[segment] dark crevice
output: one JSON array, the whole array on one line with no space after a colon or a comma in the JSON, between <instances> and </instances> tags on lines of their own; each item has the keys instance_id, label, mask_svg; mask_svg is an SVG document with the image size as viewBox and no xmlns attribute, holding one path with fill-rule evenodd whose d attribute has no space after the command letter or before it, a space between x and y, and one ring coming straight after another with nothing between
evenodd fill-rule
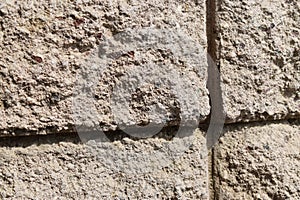
<instances>
[{"instance_id":1,"label":"dark crevice","mask_svg":"<svg viewBox=\"0 0 300 200\"><path fill-rule=\"evenodd\" d=\"M26 147L32 145L50 144L62 142L72 142L77 144L87 142L88 140L97 139L101 140L101 137L104 136L103 141L107 141L110 142L119 140L123 140L125 138L129 138L133 140L141 140L144 138L139 138L126 134L127 130L123 131L119 129L107 131L103 131L104 135L99 134L99 131L83 131L86 130L90 130L90 128L76 127L72 125L68 125L65 130L61 130L58 126L50 126L36 130L31 130L16 128L0 129L0 147ZM155 138L160 138L168 140L172 140L174 138L181 138L189 136L193 133L194 126L190 126L180 127L180 121L177 121L179 116L177 116L175 120L169 122L156 134L150 137ZM206 131L208 126L205 121L199 124L198 128L204 132ZM143 126L139 126L141 130L137 129L138 132L143 131ZM179 126L181 130L178 134ZM148 138L147 134L145 137Z\"/></svg>"},{"instance_id":2,"label":"dark crevice","mask_svg":"<svg viewBox=\"0 0 300 200\"><path fill-rule=\"evenodd\" d=\"M0 130L0 147L27 147L32 145L53 144L64 142L70 142L76 144L84 143L90 140L95 140L105 142L121 141L125 138L129 138L136 141L140 140L144 140L146 138L161 138L170 141L174 138L183 138L191 135L194 130L193 126L180 127L182 134L178 134L179 125L174 125L166 124L158 133L150 137L141 138L139 137L135 137L126 133L128 131L119 129L108 131L81 131L84 130L90 130L87 128L81 128L77 129L71 126L66 130L59 130L54 127L49 127L35 131L31 131L23 129L13 129L9 131L5 130L5 135L4 130ZM200 124L199 127L202 130L206 130L205 124ZM143 126L135 130L139 132L143 130Z\"/></svg>"},{"instance_id":3,"label":"dark crevice","mask_svg":"<svg viewBox=\"0 0 300 200\"><path fill-rule=\"evenodd\" d=\"M300 119L300 115L287 115L287 116L276 119L272 117L263 119L262 118L258 118L246 121L226 121L226 124L224 125L232 125L241 126L239 125L247 126L253 124L258 124L265 125L271 123L278 123L283 122L281 123L288 121L288 122L292 122L296 121Z\"/></svg>"},{"instance_id":4,"label":"dark crevice","mask_svg":"<svg viewBox=\"0 0 300 200\"><path fill-rule=\"evenodd\" d=\"M209 117L209 127L207 131L207 146L209 150L217 143L219 138L222 133L223 126L225 121L225 114L223 104L222 92L221 85L220 70L220 66L218 63L218 57L219 51L217 41L218 40L217 35L217 26L216 19L217 1L215 0L206 0L206 34L208 47L207 50L208 77L207 84L207 88L209 92L210 104L211 109Z\"/></svg>"},{"instance_id":5,"label":"dark crevice","mask_svg":"<svg viewBox=\"0 0 300 200\"><path fill-rule=\"evenodd\" d=\"M207 52L212 60L212 61L216 63L218 60L218 56L219 52L217 42L217 37L218 35L216 23L216 13L217 5L216 0L207 0L206 3L206 27L207 45L208 45ZM220 70L220 68L218 65L218 70Z\"/></svg>"},{"instance_id":6,"label":"dark crevice","mask_svg":"<svg viewBox=\"0 0 300 200\"><path fill-rule=\"evenodd\" d=\"M215 160L216 153L214 149L215 148L213 148L210 153L210 158L209 167L210 167L209 171L210 175L209 173L210 180L209 184L210 188L210 194L209 192L210 197L209 199L213 200L217 200L219 199L218 195L219 196L217 192L216 193L217 188L217 184L216 171L215 166L216 158Z\"/></svg>"},{"instance_id":7,"label":"dark crevice","mask_svg":"<svg viewBox=\"0 0 300 200\"><path fill-rule=\"evenodd\" d=\"M82 143L77 133L73 132L69 132L71 133L60 133L58 134L56 133L44 135L34 135L20 136L16 136L0 137L0 147L26 147L34 145L51 144L56 144L62 142L70 142L76 144Z\"/></svg>"},{"instance_id":8,"label":"dark crevice","mask_svg":"<svg viewBox=\"0 0 300 200\"><path fill-rule=\"evenodd\" d=\"M180 125L174 126L165 125L158 133L152 136L149 132L151 132L151 128L146 128L145 130L142 126L138 127L132 127L134 128L126 127L128 128L122 130L120 129L108 131L87 131L89 132L81 131L79 129L80 138L82 142L87 142L90 140L95 140L98 142L108 142L121 141L125 138L128 138L135 141L141 140L149 138L162 138L169 141L176 137L185 137L183 136L178 136L177 133L179 126ZM139 135L139 137L135 137L136 133L142 133L145 135ZM79 128L83 130L89 130L86 128ZM153 127L154 131L157 127ZM128 133L132 133L133 134L128 134Z\"/></svg>"},{"instance_id":9,"label":"dark crevice","mask_svg":"<svg viewBox=\"0 0 300 200\"><path fill-rule=\"evenodd\" d=\"M215 155L214 146L217 142L222 133L223 128L223 124L225 120L225 115L223 105L220 77L220 66L218 62L218 57L219 51L217 41L217 25L216 20L217 0L206 0L206 28L207 46L208 44L207 50L208 74L207 87L209 91L210 104L211 108L210 114L208 118L209 122L209 127L207 133L207 146L210 151L209 176L209 195L211 196L208 198L213 200L218 199L218 195L216 191L217 187L216 182L217 177L215 177Z\"/></svg>"}]
</instances>

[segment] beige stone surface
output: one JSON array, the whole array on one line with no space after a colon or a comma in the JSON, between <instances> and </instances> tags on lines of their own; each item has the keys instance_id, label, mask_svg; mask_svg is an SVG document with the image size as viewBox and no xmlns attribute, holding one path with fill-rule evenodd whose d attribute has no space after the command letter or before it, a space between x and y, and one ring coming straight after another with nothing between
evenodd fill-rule
<instances>
[{"instance_id":1,"label":"beige stone surface","mask_svg":"<svg viewBox=\"0 0 300 200\"><path fill-rule=\"evenodd\" d=\"M106 41L124 31L129 29L133 31L145 28L179 30L186 35L185 39L189 37L202 47L206 49L205 18L205 1L138 1L113 0L105 1L94 0L90 1L30 1L1 1L0 6L0 86L0 135L14 135L56 132L69 130L75 124L72 117L73 107L72 102L78 71L82 66L87 67L87 59L94 59L93 54L101 42ZM110 104L113 86L135 65L142 65L141 61L136 61L134 57L138 52L125 52L113 62L101 78L95 92L95 106L97 110L96 123L108 129L115 129L117 123L114 118ZM167 118L158 122L175 121L182 102L177 102L173 94L168 88L163 86L158 87L150 83L141 87L141 91L133 92L130 110L134 117L129 124L141 124L151 122L152 116L147 115L146 111L154 104L158 104L162 107L167 107ZM191 66L189 61L172 54L166 48L156 49L150 47L145 54L144 61L152 60L167 65L181 74L190 75L195 82L193 87L201 85L198 89L203 97L200 101L201 107L200 116L203 121L209 112L208 92L205 87L206 81L205 74L199 76ZM190 116L194 119L194 114L186 113ZM206 66L205 56L202 65ZM149 96L148 100L140 97Z\"/></svg>"},{"instance_id":2,"label":"beige stone surface","mask_svg":"<svg viewBox=\"0 0 300 200\"><path fill-rule=\"evenodd\" d=\"M299 52L300 46L300 27L299 23L300 19L300 2L296 0L286 1L274 0L276 1L262 0L256 0L252 1L244 0L226 0L224 1L217 1L217 14L216 12L218 43L218 55L221 74L222 86L225 110L227 114L228 122L248 121L253 120L275 119L292 118L300 115L300 56Z\"/></svg>"},{"instance_id":3,"label":"beige stone surface","mask_svg":"<svg viewBox=\"0 0 300 200\"><path fill-rule=\"evenodd\" d=\"M275 123L259 123L230 126L226 127L225 134L222 138L219 145L215 148L214 173L215 194L218 199L230 200L233 199L260 199L264 200L279 199L288 199L292 200L300 198L300 120L291 122L284 121Z\"/></svg>"},{"instance_id":4,"label":"beige stone surface","mask_svg":"<svg viewBox=\"0 0 300 200\"><path fill-rule=\"evenodd\" d=\"M149 1L126 0L56 1L13 1L3 0L0 6L0 199L124 199L128 198L159 199L207 199L210 195L220 199L300 199L300 145L300 120L283 121L289 118L300 118L300 25L300 3L296 0L283 1L253 0L216 0L216 14L211 0L207 9L204 0L166 1L153 0ZM219 145L215 148L211 165L207 156L204 134L198 132L192 136L170 141L154 138L136 141L126 138L113 142L96 142L92 140L85 144L80 144L85 135L79 134L80 138L70 139L70 135L49 135L53 133L74 131L75 125L92 128L99 125L106 130L116 130L118 125L147 125L150 121L157 125L165 124L171 126L179 124L179 113L183 114L182 122L194 122L196 115L202 123L209 114L210 109L206 81L206 54L197 61L193 57L199 49L197 45L206 50L206 26L210 32L216 31L217 38L209 34L210 50L216 50L217 63L220 68L224 106L228 123L235 123L226 127ZM165 47L144 47L141 38L146 38L151 44L151 36L168 33L164 30L169 30L176 44L191 47L183 49L187 56L179 57L174 50L179 49L162 39L161 45L168 43ZM133 93L125 93L136 85L125 80L141 80L145 77L154 82L142 85ZM110 62L99 80L89 75L102 67L103 60ZM92 104L85 98L74 101L74 96L84 90L91 91ZM168 82L180 83L177 97L164 84ZM211 188L212 194L208 194L208 167L212 167ZM141 69L136 66L143 66L152 62L164 67ZM190 110L183 106L195 104L196 98L201 108L197 110ZM166 115L147 112L155 107L166 111ZM46 134L45 136L11 137L5 136ZM250 121L278 120L282 121L254 123L244 123ZM206 14L215 14L216 24L213 16L206 23ZM130 96L129 109L122 106ZM149 72L158 74L162 81L154 81L158 78ZM169 131L164 138L174 134ZM194 69L200 65L200 73ZM136 131L141 136L146 132ZM136 45L128 45L131 41ZM123 46L129 47L124 51Z\"/></svg>"},{"instance_id":5,"label":"beige stone surface","mask_svg":"<svg viewBox=\"0 0 300 200\"><path fill-rule=\"evenodd\" d=\"M205 139L202 132L197 131L190 147L179 156L171 157L170 152L165 149L165 145L170 143L162 139L150 139L139 141L133 141L127 138L111 143L100 143L92 142L84 145L72 142L70 138L59 138L55 136L40 137L39 141L23 138L18 140L13 137L7 140L0 140L0 199L7 199L171 199L208 199L208 159L206 150ZM172 141L180 148L184 140ZM165 161L169 159L173 159L171 163ZM161 153L166 156L160 158Z\"/></svg>"}]
</instances>

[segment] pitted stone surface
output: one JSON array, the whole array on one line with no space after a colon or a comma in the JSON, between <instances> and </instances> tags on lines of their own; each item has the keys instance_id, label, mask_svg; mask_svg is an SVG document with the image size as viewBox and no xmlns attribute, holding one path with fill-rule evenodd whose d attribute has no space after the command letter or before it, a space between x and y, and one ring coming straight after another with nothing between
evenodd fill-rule
<instances>
[{"instance_id":1,"label":"pitted stone surface","mask_svg":"<svg viewBox=\"0 0 300 200\"><path fill-rule=\"evenodd\" d=\"M296 122L283 122L263 124L258 123L245 125L233 126L228 126L225 130L225 134L218 145L215 150L215 161L214 165L215 171L214 177L215 187L215 193L218 199L229 199L233 200L244 199L262 199L266 200L277 199L300 199L300 146L299 142L300 138L300 121Z\"/></svg>"},{"instance_id":2,"label":"pitted stone surface","mask_svg":"<svg viewBox=\"0 0 300 200\"><path fill-rule=\"evenodd\" d=\"M8 135L30 133L35 134L47 129L46 133L50 130L54 132L67 130L75 124L72 118L72 109L73 91L76 80L76 76L79 69L97 48L103 40L128 29L137 30L150 27L158 29L179 29L206 49L205 18L205 1L170 1L166 2L162 1L102 1L92 0L94 1L21 1L17 2L5 1L0 4L0 86L0 126L1 134ZM156 88L150 85L146 85L134 94L130 111L136 115L134 123L139 124L147 123L151 118L144 113L148 108L146 103L153 104L160 96L164 105L171 106L171 118L178 110L178 106L175 101L175 106L166 101L174 102L172 94L164 88ZM134 61L130 52L122 57L115 65L119 67L107 72L107 82L99 84L98 90L101 96L94 95L98 101L96 106L99 112L99 123L108 129L114 129L115 125L110 106L111 85L123 75L126 62L121 61L128 59ZM145 60L161 60L167 51L155 49L150 49L150 53L145 56ZM207 90L203 87L203 113L199 113L205 118L209 111ZM180 73L185 73L186 63L180 63L179 59L175 69ZM150 100L136 98L145 94L151 96ZM196 82L205 85L206 81L199 77Z\"/></svg>"},{"instance_id":3,"label":"pitted stone surface","mask_svg":"<svg viewBox=\"0 0 300 200\"><path fill-rule=\"evenodd\" d=\"M203 151L206 147L203 132L197 131L195 139L192 146L179 158L162 168L157 168L151 160L160 160L162 165L164 158L156 158L155 153L159 152L167 141L160 139L150 139L138 141L133 141L127 138L113 143L94 143L90 145L75 144L70 142L61 142L57 143L47 139L31 144L20 141L17 145L11 142L6 146L2 139L0 143L0 199L171 199L208 199L208 162L207 152ZM133 161L140 160L143 152L149 153L139 165L134 165ZM118 155L123 152L132 152L133 157L126 158ZM113 162L109 165L103 161L111 159L113 155ZM22 145L26 145L23 147L16 147ZM124 166L128 170L123 170ZM183 142L182 139L177 142ZM146 170L152 168L152 171ZM42 143L46 141L46 145Z\"/></svg>"},{"instance_id":4,"label":"pitted stone surface","mask_svg":"<svg viewBox=\"0 0 300 200\"><path fill-rule=\"evenodd\" d=\"M258 0L252 1L244 0L240 1L236 0L227 0L223 1L218 1L217 18L218 34L218 47L224 103L227 116L229 122L271 119L280 119L300 116L300 56L299 52L300 46L300 27L299 23L300 19L300 2L296 0L286 1L270 1Z\"/></svg>"}]
</instances>

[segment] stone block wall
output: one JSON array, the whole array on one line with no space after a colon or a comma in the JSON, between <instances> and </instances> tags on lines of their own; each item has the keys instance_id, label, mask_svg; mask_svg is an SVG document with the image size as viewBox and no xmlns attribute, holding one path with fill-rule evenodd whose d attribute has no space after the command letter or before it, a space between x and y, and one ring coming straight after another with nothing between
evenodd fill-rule
<instances>
[{"instance_id":1,"label":"stone block wall","mask_svg":"<svg viewBox=\"0 0 300 200\"><path fill-rule=\"evenodd\" d=\"M12 1L4 0L0 5L0 191L1 199L161 199L300 199L299 175L300 135L299 119L300 113L300 25L300 4L297 0L281 1L258 0L250 1L225 0L151 1L120 0L60 1ZM206 148L207 127L210 121L222 124L222 113L226 115L223 133L213 132L213 137L222 136L212 150ZM139 139L124 134L117 125L128 127L137 125L142 126L133 136L146 135L145 131L152 128L163 127L163 131L151 138ZM101 126L110 142L82 141L89 137L80 127L93 131ZM103 62L108 65L98 79L94 79L92 66L101 71ZM86 92L84 101L76 101L76 94L84 89L93 93ZM193 133L184 137L171 139L179 130ZM79 118L88 110L93 114L88 120ZM146 79L149 83L141 85L130 83ZM165 112L148 113L154 108L165 109ZM139 89L127 94L127 89L139 85ZM91 93L94 107L86 98ZM127 110L122 106L126 103L126 98L130 99ZM160 42L152 45L151 36ZM197 105L195 109L184 105ZM181 89L174 92L173 88Z\"/></svg>"},{"instance_id":2,"label":"stone block wall","mask_svg":"<svg viewBox=\"0 0 300 200\"><path fill-rule=\"evenodd\" d=\"M213 155L213 186L215 193L215 199L299 199L300 190L299 183L299 161L300 147L299 143L300 135L299 119L300 103L299 97L300 91L300 63L299 50L300 44L299 39L300 27L298 22L300 18L299 10L300 6L299 1L242 1L227 0L223 1L215 1L215 21L216 25L215 44L217 62L220 69L224 108L228 125L224 128L224 136L220 139L220 143L215 147Z\"/></svg>"}]
</instances>

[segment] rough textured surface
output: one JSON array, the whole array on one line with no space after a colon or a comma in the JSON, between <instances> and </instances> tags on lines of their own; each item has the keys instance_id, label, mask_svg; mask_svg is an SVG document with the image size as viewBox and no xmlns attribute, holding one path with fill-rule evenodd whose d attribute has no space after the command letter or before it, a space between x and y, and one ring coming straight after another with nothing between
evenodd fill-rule
<instances>
[{"instance_id":1,"label":"rough textured surface","mask_svg":"<svg viewBox=\"0 0 300 200\"><path fill-rule=\"evenodd\" d=\"M101 121L102 124L132 126L137 124L144 125L152 123L150 126L161 124L165 120L168 125L181 123L181 126L193 124L197 128L199 121L199 117L203 121L209 113L209 101L206 87L207 73L206 55L204 49L192 40L187 39L185 34L180 33L179 30L145 28L140 30L131 30L117 34L101 43L98 50L92 54L78 75L76 83L73 108L74 112L74 117L78 126L93 127ZM110 104L106 103L109 98Z\"/></svg>"},{"instance_id":2,"label":"rough textured surface","mask_svg":"<svg viewBox=\"0 0 300 200\"><path fill-rule=\"evenodd\" d=\"M215 162L214 166L215 174L215 191L217 195L217 199L261 199L265 200L272 199L300 199L300 146L299 142L300 138L300 120L291 123L286 122L263 124L253 124L227 127L224 136L215 151Z\"/></svg>"},{"instance_id":3,"label":"rough textured surface","mask_svg":"<svg viewBox=\"0 0 300 200\"><path fill-rule=\"evenodd\" d=\"M273 1L253 0L255 1L241 0L227 0L223 1L218 1L217 10L217 22L219 42L218 49L224 99L225 108L229 122L269 119L280 119L288 117L300 116L300 56L299 52L300 46L300 27L299 23L300 19L300 2L296 0L284 1L277 0Z\"/></svg>"},{"instance_id":4,"label":"rough textured surface","mask_svg":"<svg viewBox=\"0 0 300 200\"><path fill-rule=\"evenodd\" d=\"M208 96L205 88L206 74L196 74L190 55L196 45L180 41L191 47L184 58L174 54L174 48L140 48L123 51L117 47L122 41L123 37L110 40L129 28L132 35L143 28L181 30L206 50L206 26L208 30L209 50L220 68L225 109L229 123L300 117L299 70L300 3L296 0L222 0L208 0L206 9L204 0L170 1L153 0L149 1L124 0L58 1L4 1L0 2L0 136L70 131L74 125L71 113L75 111L79 125L93 127L99 124L107 130L116 129L116 124L147 125L152 121L159 125L162 118L167 126L178 125L179 114L184 113L188 120L198 113L203 121L209 113ZM87 139L85 135L74 142L67 142L67 138L58 142L57 137L65 137L60 134L23 137L0 137L0 199L7 199L146 199L205 199L209 196L207 187L208 167L212 166L212 190L217 199L300 199L300 161L299 132L300 126L299 121L231 125L226 127L225 133L214 153L213 165L208 164L204 136L199 132L194 137L174 138L170 143L160 138L135 141L126 138L110 143L99 143L92 141L85 145L79 143L80 139ZM189 111L164 84L170 77L182 84L180 88L199 88L201 110ZM111 61L99 80L93 78L92 86L83 79L75 81L81 67L86 70L81 75L89 74L91 67L104 54ZM148 76L149 71L163 76L163 80L142 85L135 91L128 92L134 85L123 81L132 78L138 80L144 77L157 78ZM92 88L92 104L72 104L73 95L83 90ZM167 66L143 71L137 67L151 62ZM149 111L154 107L165 108L166 117ZM92 119L85 120L85 114L77 111L82 107L92 112ZM184 102L193 101L185 90L178 90ZM96 48L103 42L117 48ZM130 98L129 109L123 107L126 98ZM135 34L133 41L148 34ZM179 80L177 73L188 77ZM205 56L201 66L206 67ZM111 99L117 104L112 108ZM144 131L138 131L138 135L143 135ZM73 88L79 84L79 91ZM205 13L209 19L206 24ZM81 81L85 87L80 87ZM117 85L120 90L113 88Z\"/></svg>"},{"instance_id":5,"label":"rough textured surface","mask_svg":"<svg viewBox=\"0 0 300 200\"><path fill-rule=\"evenodd\" d=\"M86 59L91 58L90 55L102 41L127 29L138 29L149 27L161 29L166 28L179 29L192 38L206 49L205 28L205 1L150 1L94 1L5 1L0 3L0 86L0 126L1 134L8 135L41 132L45 130L55 132L69 129L74 123L72 117L72 96L77 72ZM134 62L133 52L129 52L114 63L120 67L107 72L106 77L97 89L100 95L95 95L97 102L96 106L99 110L99 123L103 126L110 128L116 124L112 116L109 102L113 85L126 73L125 65ZM146 104L162 103L154 101L161 95L163 106L171 106L170 118L178 113L178 105L169 105L174 101L171 93L165 88L154 87L150 84L142 87L141 91L134 92L131 107L133 113L137 116L135 120L137 124L147 123L152 118L144 114L148 108ZM146 61L153 60L161 60L166 54L167 49L150 49L145 58ZM175 63L180 73L185 73L188 63L175 58ZM201 115L206 116L209 111L207 92L203 87L204 106ZM152 97L148 100L137 98L143 94L147 94ZM205 85L206 80L199 76L198 81ZM165 101L171 99L170 103Z\"/></svg>"},{"instance_id":6,"label":"rough textured surface","mask_svg":"<svg viewBox=\"0 0 300 200\"><path fill-rule=\"evenodd\" d=\"M120 141L109 143L98 143L92 142L88 145L77 144L70 142L51 143L52 139L48 141L47 137L34 144L30 144L23 139L17 143L10 141L2 141L0 151L0 199L7 199L125 199L208 199L208 193L207 184L208 179L207 162L207 153L205 150L205 139L200 131L197 131L192 145L180 156L169 164L162 167L150 160L157 160L159 165L164 164L165 158L156 157L158 152L166 152L163 147L167 141L160 139L150 139L137 142L126 138ZM119 156L123 152L127 152L126 156L130 155L133 157L126 157ZM133 165L132 163L138 160L140 165ZM176 144L182 144L183 140L178 140ZM149 153L148 155L143 157L143 153ZM108 160L113 161L108 165ZM147 167L149 171L145 170Z\"/></svg>"}]
</instances>

